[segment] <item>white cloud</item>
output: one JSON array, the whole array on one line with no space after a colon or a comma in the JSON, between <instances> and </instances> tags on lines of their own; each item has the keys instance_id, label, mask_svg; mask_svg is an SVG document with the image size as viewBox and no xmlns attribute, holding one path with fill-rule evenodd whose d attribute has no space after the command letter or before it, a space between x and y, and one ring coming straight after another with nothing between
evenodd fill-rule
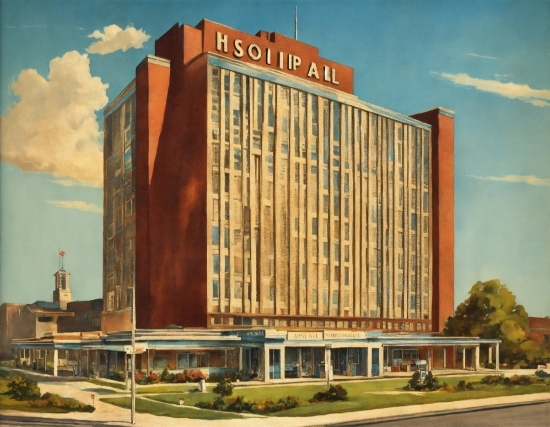
<instances>
[{"instance_id":1,"label":"white cloud","mask_svg":"<svg viewBox=\"0 0 550 427\"><path fill-rule=\"evenodd\" d=\"M468 56L478 57L479 58L490 59L494 59L494 60L498 59L497 57L481 55L473 53L467 53Z\"/></svg>"},{"instance_id":2,"label":"white cloud","mask_svg":"<svg viewBox=\"0 0 550 427\"><path fill-rule=\"evenodd\" d=\"M50 173L56 177L78 181L84 185L97 186L102 185L103 168L102 135L94 112L104 107L108 101L106 94L107 84L102 83L101 79L90 74L88 55L72 51L51 60L48 80L44 78L34 69L23 70L12 84L11 88L20 101L9 107L6 115L0 115L0 160L16 165L24 172Z\"/></svg>"},{"instance_id":3,"label":"white cloud","mask_svg":"<svg viewBox=\"0 0 550 427\"><path fill-rule=\"evenodd\" d=\"M525 84L519 84L511 82L505 83L495 80L488 80L471 77L467 74L463 73L458 74L442 73L438 74L445 79L449 80L458 85L470 86L481 91L497 94L501 96L513 99L519 99L523 101L539 107L545 107L550 105L546 100L550 100L550 89L534 89Z\"/></svg>"},{"instance_id":4,"label":"white cloud","mask_svg":"<svg viewBox=\"0 0 550 427\"><path fill-rule=\"evenodd\" d=\"M131 48L141 49L143 45L150 37L141 29L138 30L130 26L123 30L115 24L104 27L104 32L102 33L98 30L96 30L87 37L98 39L98 40L90 45L86 50L87 52L97 54L105 54L112 53L118 50L126 51Z\"/></svg>"},{"instance_id":5,"label":"white cloud","mask_svg":"<svg viewBox=\"0 0 550 427\"><path fill-rule=\"evenodd\" d=\"M103 211L101 207L95 204L77 200L72 201L53 200L55 201L47 201L47 203L55 206L64 208L81 210L82 211L97 213L102 213Z\"/></svg>"},{"instance_id":6,"label":"white cloud","mask_svg":"<svg viewBox=\"0 0 550 427\"><path fill-rule=\"evenodd\" d=\"M95 187L100 188L103 186L99 183L84 183L81 181L77 181L70 179L58 179L54 180L50 180L50 182L67 187L76 186L80 186Z\"/></svg>"},{"instance_id":7,"label":"white cloud","mask_svg":"<svg viewBox=\"0 0 550 427\"><path fill-rule=\"evenodd\" d=\"M508 182L523 183L536 186L550 186L550 178L539 178L533 175L526 176L514 175L507 175L502 177L490 176L482 176L468 175L469 177L481 180L497 181Z\"/></svg>"}]
</instances>

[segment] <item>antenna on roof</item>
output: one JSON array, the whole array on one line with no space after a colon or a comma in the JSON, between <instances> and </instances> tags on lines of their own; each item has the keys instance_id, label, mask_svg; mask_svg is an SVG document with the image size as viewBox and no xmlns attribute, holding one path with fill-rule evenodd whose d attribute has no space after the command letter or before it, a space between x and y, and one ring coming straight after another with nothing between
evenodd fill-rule
<instances>
[{"instance_id":1,"label":"antenna on roof","mask_svg":"<svg viewBox=\"0 0 550 427\"><path fill-rule=\"evenodd\" d=\"M297 7L296 5L295 14L295 40L298 40L298 20L297 11Z\"/></svg>"}]
</instances>

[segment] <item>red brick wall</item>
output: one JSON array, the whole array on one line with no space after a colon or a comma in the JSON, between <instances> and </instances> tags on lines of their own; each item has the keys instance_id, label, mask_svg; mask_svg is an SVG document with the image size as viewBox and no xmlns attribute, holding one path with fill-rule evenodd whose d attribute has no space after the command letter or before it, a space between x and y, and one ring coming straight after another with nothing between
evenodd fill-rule
<instances>
[{"instance_id":1,"label":"red brick wall","mask_svg":"<svg viewBox=\"0 0 550 427\"><path fill-rule=\"evenodd\" d=\"M545 338L550 336L550 317L541 318L533 317L529 317L529 329L528 338L540 344L546 344L550 338Z\"/></svg>"},{"instance_id":2,"label":"red brick wall","mask_svg":"<svg viewBox=\"0 0 550 427\"><path fill-rule=\"evenodd\" d=\"M137 84L137 105L138 185L136 195L138 221L137 252L137 328L163 328L170 324L182 326L204 326L206 321L206 98L207 92L206 57L196 59L184 68L183 62L184 50L196 51L196 34L192 34L191 42L184 45L180 29L175 27L156 42L156 51L171 61L170 69L152 64L144 64L138 69Z\"/></svg>"},{"instance_id":3,"label":"red brick wall","mask_svg":"<svg viewBox=\"0 0 550 427\"><path fill-rule=\"evenodd\" d=\"M433 267L432 331L441 332L448 317L453 315L454 311L454 118L441 114L440 108L411 116L432 126L432 231Z\"/></svg>"}]
</instances>

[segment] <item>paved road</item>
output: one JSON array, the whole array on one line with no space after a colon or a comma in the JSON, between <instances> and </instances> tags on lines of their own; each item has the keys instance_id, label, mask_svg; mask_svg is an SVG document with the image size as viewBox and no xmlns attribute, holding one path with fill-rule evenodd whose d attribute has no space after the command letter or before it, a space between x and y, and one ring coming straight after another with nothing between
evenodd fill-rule
<instances>
[{"instance_id":1,"label":"paved road","mask_svg":"<svg viewBox=\"0 0 550 427\"><path fill-rule=\"evenodd\" d=\"M51 419L38 417L16 416L8 416L0 414L0 426L41 427L75 426L76 427L80 426L87 427L101 427L122 426L127 427L131 425L129 422L122 424L72 419Z\"/></svg>"},{"instance_id":2,"label":"paved road","mask_svg":"<svg viewBox=\"0 0 550 427\"><path fill-rule=\"evenodd\" d=\"M337 424L333 424L334 427L357 427L361 426L400 427L409 427L419 425L423 427L462 427L466 426L485 427L516 427L520 426L529 427L550 427L550 402L544 402L508 407L496 408L492 409L482 408L468 412L445 414L433 414L422 417L421 416L409 417L396 420L371 420Z\"/></svg>"}]
</instances>

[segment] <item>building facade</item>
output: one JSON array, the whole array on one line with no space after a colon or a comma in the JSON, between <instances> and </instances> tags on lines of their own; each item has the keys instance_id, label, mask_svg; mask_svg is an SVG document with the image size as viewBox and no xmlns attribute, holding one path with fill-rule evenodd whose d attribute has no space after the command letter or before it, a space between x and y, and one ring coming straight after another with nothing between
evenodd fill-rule
<instances>
[{"instance_id":1,"label":"building facade","mask_svg":"<svg viewBox=\"0 0 550 427\"><path fill-rule=\"evenodd\" d=\"M316 48L274 33L259 32L255 37L203 19L196 28L178 24L155 42L156 56L149 56L137 67L136 78L105 111L104 317L120 327L129 323L132 283L136 282L137 327L162 328L170 324L188 327L220 328L249 326L292 328L344 328L418 332L439 331L453 311L453 113L441 108L410 117L363 102L353 95L353 69L321 58Z\"/></svg>"}]
</instances>

